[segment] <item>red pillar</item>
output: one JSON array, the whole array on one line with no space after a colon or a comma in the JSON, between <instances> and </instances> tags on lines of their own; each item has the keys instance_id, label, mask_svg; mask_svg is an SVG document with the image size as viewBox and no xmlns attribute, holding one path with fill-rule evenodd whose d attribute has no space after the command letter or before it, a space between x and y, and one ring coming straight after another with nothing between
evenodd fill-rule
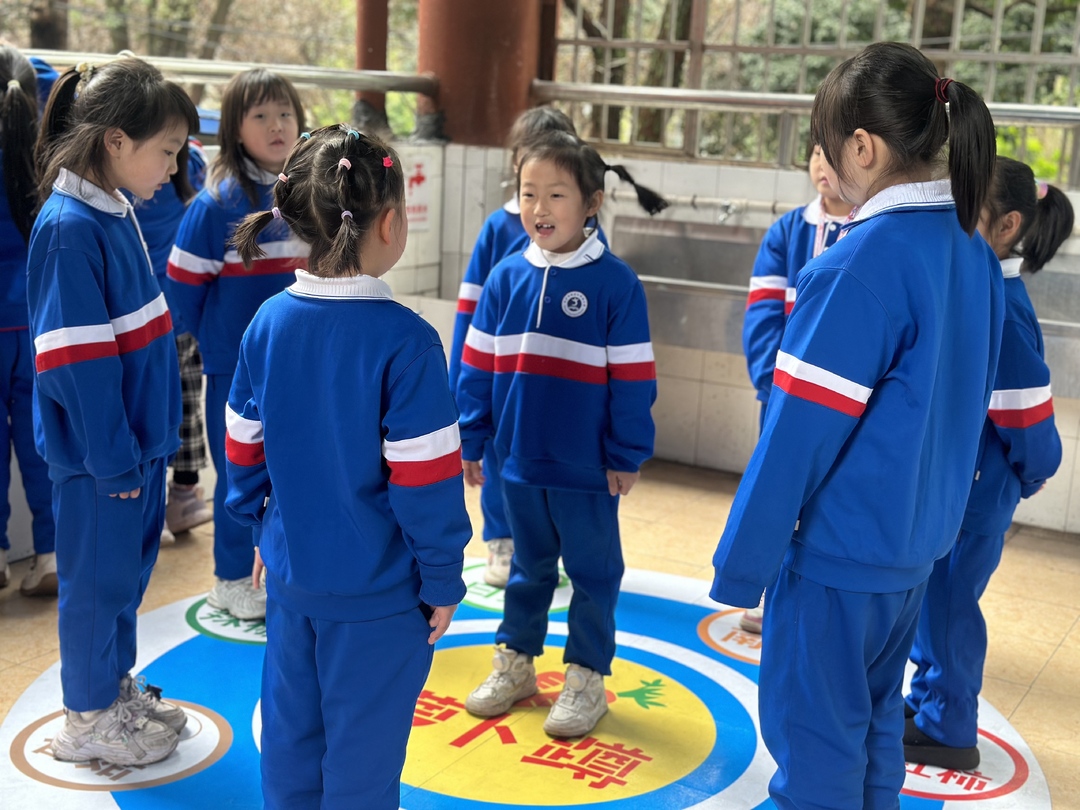
<instances>
[{"instance_id":1,"label":"red pillar","mask_svg":"<svg viewBox=\"0 0 1080 810\"><path fill-rule=\"evenodd\" d=\"M445 114L445 132L456 143L493 146L502 145L515 118L528 107L531 81L537 76L540 42L541 0L419 0L418 12L419 32L418 70L435 74L439 80L438 108ZM436 112L434 102L421 96L418 100L418 112L422 115Z\"/></svg>"},{"instance_id":2,"label":"red pillar","mask_svg":"<svg viewBox=\"0 0 1080 810\"><path fill-rule=\"evenodd\" d=\"M389 0L357 0L356 70L387 70L388 14ZM357 95L357 101L366 103L379 112L385 113L385 94L371 91L359 91Z\"/></svg>"}]
</instances>

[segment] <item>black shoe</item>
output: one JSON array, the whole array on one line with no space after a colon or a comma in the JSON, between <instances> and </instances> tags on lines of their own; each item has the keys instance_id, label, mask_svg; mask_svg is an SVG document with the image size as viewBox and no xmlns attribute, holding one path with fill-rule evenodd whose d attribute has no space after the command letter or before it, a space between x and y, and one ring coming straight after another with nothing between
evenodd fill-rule
<instances>
[{"instance_id":1,"label":"black shoe","mask_svg":"<svg viewBox=\"0 0 1080 810\"><path fill-rule=\"evenodd\" d=\"M980 754L977 747L966 748L947 746L927 735L917 727L913 718L908 718L905 725L904 742L905 760L910 763L921 763L950 770L969 771L976 769L980 762Z\"/></svg>"},{"instance_id":2,"label":"black shoe","mask_svg":"<svg viewBox=\"0 0 1080 810\"><path fill-rule=\"evenodd\" d=\"M913 708L904 700L904 715L905 719L909 719L914 717L917 714L917 710Z\"/></svg>"}]
</instances>

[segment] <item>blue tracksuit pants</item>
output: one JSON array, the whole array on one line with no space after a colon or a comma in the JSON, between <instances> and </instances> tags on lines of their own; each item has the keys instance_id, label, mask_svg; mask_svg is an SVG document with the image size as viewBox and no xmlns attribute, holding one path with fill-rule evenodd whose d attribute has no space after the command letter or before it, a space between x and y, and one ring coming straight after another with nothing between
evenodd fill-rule
<instances>
[{"instance_id":1,"label":"blue tracksuit pants","mask_svg":"<svg viewBox=\"0 0 1080 810\"><path fill-rule=\"evenodd\" d=\"M541 656L547 632L548 612L559 577L558 564L559 555L574 588L568 615L569 632L563 662L584 666L608 676L615 649L615 609L624 568L617 515L619 498L601 493L524 486L503 480L503 487L515 550L504 598L504 616L496 635L496 642L532 656Z\"/></svg>"},{"instance_id":2,"label":"blue tracksuit pants","mask_svg":"<svg viewBox=\"0 0 1080 810\"><path fill-rule=\"evenodd\" d=\"M937 561L927 587L911 657L916 666L907 703L917 711L915 722L924 733L946 745L965 748L977 745L977 709L987 648L986 625L978 603L1002 555L1004 535L987 536L961 531L956 544L950 553Z\"/></svg>"},{"instance_id":3,"label":"blue tracksuit pants","mask_svg":"<svg viewBox=\"0 0 1080 810\"><path fill-rule=\"evenodd\" d=\"M55 525L52 504L52 483L49 478L47 465L38 453L35 444L33 418L33 388L35 376L28 329L0 331L0 449L0 549L10 549L10 542L6 531L11 512L8 496L10 484L10 450L14 446L28 506L31 512L34 554L52 553L55 549Z\"/></svg>"},{"instance_id":4,"label":"blue tracksuit pants","mask_svg":"<svg viewBox=\"0 0 1080 810\"><path fill-rule=\"evenodd\" d=\"M431 630L420 608L374 621L340 622L313 619L288 610L275 598L272 580L269 584L266 621L267 643L263 671L261 712L263 720L261 768L265 810L397 810L400 805L400 782L415 705L430 670L433 647L426 642Z\"/></svg>"},{"instance_id":5,"label":"blue tracksuit pants","mask_svg":"<svg viewBox=\"0 0 1080 810\"><path fill-rule=\"evenodd\" d=\"M779 809L860 808L871 810L899 808L899 794L905 779L902 682L925 585L904 592L881 594L851 592L828 588L784 568L775 584L766 590L759 688L759 712L763 740L779 767L769 784L770 794Z\"/></svg>"},{"instance_id":6,"label":"blue tracksuit pants","mask_svg":"<svg viewBox=\"0 0 1080 810\"><path fill-rule=\"evenodd\" d=\"M483 457L483 473L485 480L481 488L480 503L483 520L483 541L512 537L510 526L506 513L506 507L498 459L493 449L493 443L489 442L485 445Z\"/></svg>"},{"instance_id":7,"label":"blue tracksuit pants","mask_svg":"<svg viewBox=\"0 0 1080 810\"><path fill-rule=\"evenodd\" d=\"M134 668L136 657L136 613L156 562L164 520L166 459L157 459L143 464L144 483L138 498L123 499L96 493L96 479L90 476L77 476L55 485L57 571L59 580L59 632L63 701L66 708L81 712L108 708L117 698L120 679Z\"/></svg>"},{"instance_id":8,"label":"blue tracksuit pants","mask_svg":"<svg viewBox=\"0 0 1080 810\"><path fill-rule=\"evenodd\" d=\"M251 529L237 522L228 514L224 504L228 490L225 444L226 440L225 412L232 381L232 375L208 374L206 378L206 428L210 452L217 476L214 492L214 546L215 576L225 580L234 580L250 577L254 561L254 543Z\"/></svg>"}]
</instances>

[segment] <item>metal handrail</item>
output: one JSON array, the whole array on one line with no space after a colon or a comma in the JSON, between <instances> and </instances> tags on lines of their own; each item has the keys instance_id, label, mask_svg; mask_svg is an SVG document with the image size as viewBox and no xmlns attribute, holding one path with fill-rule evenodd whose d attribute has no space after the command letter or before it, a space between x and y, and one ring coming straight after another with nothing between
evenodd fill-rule
<instances>
[{"instance_id":1,"label":"metal handrail","mask_svg":"<svg viewBox=\"0 0 1080 810\"><path fill-rule=\"evenodd\" d=\"M808 113L812 107L814 95L804 94L765 93L725 90L703 90L575 83L534 80L531 89L534 100L542 102L565 101L612 105L635 106L704 111L713 110L780 113ZM992 102L987 105L996 123L1014 123L1054 125L1080 125L1080 108Z\"/></svg>"},{"instance_id":2,"label":"metal handrail","mask_svg":"<svg viewBox=\"0 0 1080 810\"><path fill-rule=\"evenodd\" d=\"M198 82L222 82L245 70L260 68L270 70L299 86L314 86L319 88L358 91L418 93L434 97L438 92L438 80L433 76L388 71L356 70L315 67L300 65L272 64L140 55L140 58L153 65L169 77L183 81ZM30 49L23 52L31 56L36 56L55 66L70 66L85 62L98 65L117 59L116 55L100 53Z\"/></svg>"}]
</instances>

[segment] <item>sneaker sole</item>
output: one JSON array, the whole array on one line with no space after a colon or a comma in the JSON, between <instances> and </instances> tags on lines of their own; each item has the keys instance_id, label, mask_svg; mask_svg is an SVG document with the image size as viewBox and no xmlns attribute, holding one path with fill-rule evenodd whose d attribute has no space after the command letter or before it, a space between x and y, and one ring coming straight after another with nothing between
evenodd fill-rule
<instances>
[{"instance_id":1,"label":"sneaker sole","mask_svg":"<svg viewBox=\"0 0 1080 810\"><path fill-rule=\"evenodd\" d=\"M762 634L762 622L756 622L743 619L740 619L739 624L740 627L743 631L759 635Z\"/></svg>"},{"instance_id":2,"label":"sneaker sole","mask_svg":"<svg viewBox=\"0 0 1080 810\"><path fill-rule=\"evenodd\" d=\"M58 595L58 576L54 572L43 576L35 586L28 588L24 587L20 587L20 593L25 596L31 597L36 596L54 596Z\"/></svg>"},{"instance_id":3,"label":"sneaker sole","mask_svg":"<svg viewBox=\"0 0 1080 810\"><path fill-rule=\"evenodd\" d=\"M556 724L552 724L546 720L543 727L544 732L551 736L561 738L570 738L583 736L592 731L603 717L609 711L606 702L604 703L603 710L597 718L589 725L580 724L575 726L566 726L560 727Z\"/></svg>"},{"instance_id":4,"label":"sneaker sole","mask_svg":"<svg viewBox=\"0 0 1080 810\"><path fill-rule=\"evenodd\" d=\"M166 520L166 526L175 534L179 534L213 521L213 517L211 513L205 517L180 522L174 525Z\"/></svg>"},{"instance_id":5,"label":"sneaker sole","mask_svg":"<svg viewBox=\"0 0 1080 810\"><path fill-rule=\"evenodd\" d=\"M62 747L58 750L55 746L55 740L51 745L54 759L67 762L88 762L96 760L110 764L124 766L152 764L163 760L174 752L179 740L178 736L174 735L171 746L163 752L148 752L141 758L137 758L133 755L121 756L110 750L98 751L66 750Z\"/></svg>"},{"instance_id":6,"label":"sneaker sole","mask_svg":"<svg viewBox=\"0 0 1080 810\"><path fill-rule=\"evenodd\" d=\"M471 701L471 695L465 699L465 708L471 714L481 717L493 717L507 713L516 703L537 694L538 688L534 678L531 684L531 688L527 687L517 693L509 700L492 706L479 705Z\"/></svg>"},{"instance_id":7,"label":"sneaker sole","mask_svg":"<svg viewBox=\"0 0 1080 810\"><path fill-rule=\"evenodd\" d=\"M483 577L484 582L492 587L503 588L505 589L508 583L508 578L501 578L496 575L491 574L486 568Z\"/></svg>"},{"instance_id":8,"label":"sneaker sole","mask_svg":"<svg viewBox=\"0 0 1080 810\"><path fill-rule=\"evenodd\" d=\"M220 610L224 610L232 615L234 618L242 620L256 620L265 618L265 610L251 615L245 615L242 613L238 613L226 605L215 598L212 593L207 596L207 602L210 606Z\"/></svg>"}]
</instances>

